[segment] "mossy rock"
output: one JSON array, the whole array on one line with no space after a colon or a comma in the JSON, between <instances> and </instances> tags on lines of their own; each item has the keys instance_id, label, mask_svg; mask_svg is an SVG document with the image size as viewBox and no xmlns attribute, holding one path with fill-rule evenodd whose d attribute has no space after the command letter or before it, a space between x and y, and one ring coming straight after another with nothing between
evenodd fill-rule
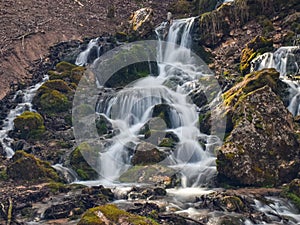
<instances>
[{"instance_id":1,"label":"mossy rock","mask_svg":"<svg viewBox=\"0 0 300 225\"><path fill-rule=\"evenodd\" d=\"M105 84L105 86L113 88L122 87L123 87L138 79L143 78L149 75L150 73L149 66L148 62L141 62L139 63L135 63L121 69L112 75L109 79Z\"/></svg>"},{"instance_id":2,"label":"mossy rock","mask_svg":"<svg viewBox=\"0 0 300 225\"><path fill-rule=\"evenodd\" d=\"M226 130L228 133L224 142L217 154L217 164L218 176L220 181L235 185L258 186L277 186L290 181L296 177L300 163L299 156L299 142L297 139L293 116L284 105L280 97L276 93L281 93L279 74L275 69L265 69L246 75L243 81L237 84L228 91L224 93L224 103L219 109L221 113L230 121L230 130Z\"/></svg>"},{"instance_id":3,"label":"mossy rock","mask_svg":"<svg viewBox=\"0 0 300 225\"><path fill-rule=\"evenodd\" d=\"M42 112L54 113L57 112L64 112L68 110L71 106L71 102L68 100L67 96L60 92L56 90L52 90L52 91L46 93L41 96L40 101L40 108Z\"/></svg>"},{"instance_id":4,"label":"mossy rock","mask_svg":"<svg viewBox=\"0 0 300 225\"><path fill-rule=\"evenodd\" d=\"M90 162L94 168L96 168L98 160L99 154L92 146L87 143L82 143L71 153L70 158L70 164L72 168L78 175L82 180L93 180L98 178L99 176L97 172L89 165Z\"/></svg>"},{"instance_id":5,"label":"mossy rock","mask_svg":"<svg viewBox=\"0 0 300 225\"><path fill-rule=\"evenodd\" d=\"M132 214L120 209L116 206L111 204L106 204L108 205L99 206L95 208L92 208L85 212L78 224L79 225L95 225L116 224L122 224L143 225L159 225L155 221L149 218L140 216L138 215Z\"/></svg>"},{"instance_id":6,"label":"mossy rock","mask_svg":"<svg viewBox=\"0 0 300 225\"><path fill-rule=\"evenodd\" d=\"M62 61L63 62L59 62L57 65L56 63L55 70L60 73L67 71L70 71L77 67L77 66L68 62Z\"/></svg>"},{"instance_id":7,"label":"mossy rock","mask_svg":"<svg viewBox=\"0 0 300 225\"><path fill-rule=\"evenodd\" d=\"M296 207L300 210L300 179L295 179L290 183L286 187L283 192L283 196L284 196L290 199Z\"/></svg>"},{"instance_id":8,"label":"mossy rock","mask_svg":"<svg viewBox=\"0 0 300 225\"><path fill-rule=\"evenodd\" d=\"M172 111L173 109L170 105L166 104L158 104L160 105L155 105L153 109L152 117L158 117L164 120L165 124L166 124L167 128L174 128L174 124L172 124Z\"/></svg>"},{"instance_id":9,"label":"mossy rock","mask_svg":"<svg viewBox=\"0 0 300 225\"><path fill-rule=\"evenodd\" d=\"M253 59L258 56L266 52L272 51L273 49L273 43L271 39L267 39L264 37L260 36L256 36L256 37L246 44L246 49L245 47L242 51L240 66L240 70L243 75L248 74L250 71L250 64Z\"/></svg>"},{"instance_id":10,"label":"mossy rock","mask_svg":"<svg viewBox=\"0 0 300 225\"><path fill-rule=\"evenodd\" d=\"M279 77L279 73L274 69L265 69L251 73L246 76L245 77L243 81L236 85L228 91L223 94L223 97L225 105L233 107L237 104L239 99L241 100L245 97L244 96L252 92L253 91L258 89L267 85L268 86L276 93L280 92L282 90L278 90L279 84L280 82Z\"/></svg>"},{"instance_id":11,"label":"mossy rock","mask_svg":"<svg viewBox=\"0 0 300 225\"><path fill-rule=\"evenodd\" d=\"M27 181L37 183L35 182L48 181L59 181L60 179L58 174L57 173L51 166L48 162L40 160L32 155L27 153L23 151L16 151L15 155L12 158L7 168L7 174L9 178L14 180L17 181Z\"/></svg>"},{"instance_id":12,"label":"mossy rock","mask_svg":"<svg viewBox=\"0 0 300 225\"><path fill-rule=\"evenodd\" d=\"M79 82L85 71L85 68L83 67L74 65L67 62L61 62L56 65L56 70L52 70L48 71L49 79L50 80L62 80L70 83L74 83L77 85Z\"/></svg>"},{"instance_id":13,"label":"mossy rock","mask_svg":"<svg viewBox=\"0 0 300 225\"><path fill-rule=\"evenodd\" d=\"M14 119L14 129L17 133L20 138L28 139L29 138L37 138L39 137L45 132L44 121L43 117L38 113L36 112L25 111L25 112L18 116Z\"/></svg>"},{"instance_id":14,"label":"mossy rock","mask_svg":"<svg viewBox=\"0 0 300 225\"><path fill-rule=\"evenodd\" d=\"M38 90L38 94L47 92L49 89L52 90L56 90L62 93L67 93L65 94L72 92L72 90L66 82L60 79L55 79L57 80L50 80L45 82Z\"/></svg>"}]
</instances>

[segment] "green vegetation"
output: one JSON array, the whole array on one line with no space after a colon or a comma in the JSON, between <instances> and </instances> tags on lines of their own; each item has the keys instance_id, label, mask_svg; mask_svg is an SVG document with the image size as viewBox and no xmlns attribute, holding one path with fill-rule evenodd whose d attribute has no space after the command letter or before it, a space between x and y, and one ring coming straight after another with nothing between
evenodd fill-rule
<instances>
[{"instance_id":1,"label":"green vegetation","mask_svg":"<svg viewBox=\"0 0 300 225\"><path fill-rule=\"evenodd\" d=\"M31 138L38 138L45 132L44 121L43 117L39 114L39 113L35 112L26 111L14 119L14 130L16 131L20 138L28 139Z\"/></svg>"},{"instance_id":2,"label":"green vegetation","mask_svg":"<svg viewBox=\"0 0 300 225\"><path fill-rule=\"evenodd\" d=\"M250 63L253 59L259 55L264 54L262 53L268 52L273 50L273 43L271 39L266 39L265 37L257 36L255 38L250 41L242 51L240 66L240 70L243 75L248 74L250 71Z\"/></svg>"},{"instance_id":3,"label":"green vegetation","mask_svg":"<svg viewBox=\"0 0 300 225\"><path fill-rule=\"evenodd\" d=\"M12 162L8 165L7 170L7 174L9 178L18 181L27 181L37 183L35 182L48 181L60 181L59 176L56 172L51 166L50 163L41 160L32 155L27 153L23 151L16 151L15 155L11 158Z\"/></svg>"},{"instance_id":4,"label":"green vegetation","mask_svg":"<svg viewBox=\"0 0 300 225\"><path fill-rule=\"evenodd\" d=\"M108 205L105 205L90 209L84 214L78 224L79 225L103 225L107 223L103 221L109 221L112 223L116 224L127 223L135 225L159 225L155 221L149 218L136 215L132 214L120 209L116 206L111 204L106 204Z\"/></svg>"},{"instance_id":5,"label":"green vegetation","mask_svg":"<svg viewBox=\"0 0 300 225\"><path fill-rule=\"evenodd\" d=\"M97 160L99 156L97 150L93 149L94 148L87 143L82 143L71 153L70 158L70 164L72 168L78 175L82 180L92 180L98 178L98 173L87 163L85 159L90 163L91 163L96 166L97 164Z\"/></svg>"}]
</instances>

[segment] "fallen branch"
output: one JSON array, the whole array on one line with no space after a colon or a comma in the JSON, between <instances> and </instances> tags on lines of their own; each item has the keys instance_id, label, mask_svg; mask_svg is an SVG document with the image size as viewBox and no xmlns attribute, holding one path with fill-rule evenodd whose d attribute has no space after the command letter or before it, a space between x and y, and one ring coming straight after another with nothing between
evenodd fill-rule
<instances>
[{"instance_id":1,"label":"fallen branch","mask_svg":"<svg viewBox=\"0 0 300 225\"><path fill-rule=\"evenodd\" d=\"M7 214L7 225L10 225L12 220L12 214L13 206L13 202L11 197L9 197L8 202L9 202L9 206Z\"/></svg>"},{"instance_id":2,"label":"fallen branch","mask_svg":"<svg viewBox=\"0 0 300 225\"><path fill-rule=\"evenodd\" d=\"M82 7L83 6L85 6L78 0L73 0Z\"/></svg>"}]
</instances>

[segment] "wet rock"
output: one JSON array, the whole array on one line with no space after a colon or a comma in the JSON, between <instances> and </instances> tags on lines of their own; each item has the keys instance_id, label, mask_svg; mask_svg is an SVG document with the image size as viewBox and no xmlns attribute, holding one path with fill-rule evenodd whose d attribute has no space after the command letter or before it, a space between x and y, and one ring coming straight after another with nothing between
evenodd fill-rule
<instances>
[{"instance_id":1,"label":"wet rock","mask_svg":"<svg viewBox=\"0 0 300 225\"><path fill-rule=\"evenodd\" d=\"M220 180L231 182L238 185L271 186L275 186L290 181L296 177L298 172L297 168L300 164L299 157L299 143L294 128L293 116L286 108L281 100L272 90L277 91L279 74L274 69L267 69L247 75L244 81L238 84L224 94L225 99L223 107L224 113L233 124L233 129L230 134L226 139L217 156L217 168Z\"/></svg>"},{"instance_id":2,"label":"wet rock","mask_svg":"<svg viewBox=\"0 0 300 225\"><path fill-rule=\"evenodd\" d=\"M114 205L109 204L105 205L90 209L84 214L78 224L79 225L93 225L108 224L112 223L117 224L141 224L156 225L159 223L154 222L154 220L144 217L132 214L120 209L116 206Z\"/></svg>"},{"instance_id":3,"label":"wet rock","mask_svg":"<svg viewBox=\"0 0 300 225\"><path fill-rule=\"evenodd\" d=\"M254 39L247 43L245 48L242 51L240 67L240 70L243 75L248 74L250 71L250 64L253 59L257 56L266 52L271 52L273 49L273 43L271 39L267 39L263 37L259 36L256 36Z\"/></svg>"},{"instance_id":4,"label":"wet rock","mask_svg":"<svg viewBox=\"0 0 300 225\"><path fill-rule=\"evenodd\" d=\"M149 165L145 166L134 166L130 168L119 177L120 182L131 183L146 183L162 185L166 187L174 187L180 185L180 177L177 171L171 168L166 167L159 165Z\"/></svg>"},{"instance_id":5,"label":"wet rock","mask_svg":"<svg viewBox=\"0 0 300 225\"><path fill-rule=\"evenodd\" d=\"M108 133L113 131L112 123L105 117L103 115L99 115L96 119L96 126L98 134L101 136L105 134L109 134Z\"/></svg>"},{"instance_id":6,"label":"wet rock","mask_svg":"<svg viewBox=\"0 0 300 225\"><path fill-rule=\"evenodd\" d=\"M135 165L146 165L158 163L164 160L168 155L166 152L159 149L154 145L150 143L146 142L140 142L142 143L138 144L136 148L133 156L131 160L132 164Z\"/></svg>"},{"instance_id":7,"label":"wet rock","mask_svg":"<svg viewBox=\"0 0 300 225\"><path fill-rule=\"evenodd\" d=\"M93 168L96 168L98 162L99 152L90 145L87 143L82 143L71 153L70 158L70 164L71 168L75 171L82 180L92 180L98 178L98 174ZM88 163L91 163L93 167L92 169L91 165Z\"/></svg>"},{"instance_id":8,"label":"wet rock","mask_svg":"<svg viewBox=\"0 0 300 225\"><path fill-rule=\"evenodd\" d=\"M54 219L67 218L70 216L71 210L75 208L74 204L71 202L64 202L59 204L53 205L45 210L44 215L44 219Z\"/></svg>"},{"instance_id":9,"label":"wet rock","mask_svg":"<svg viewBox=\"0 0 300 225\"><path fill-rule=\"evenodd\" d=\"M164 120L164 121L167 126L167 128L172 128L177 127L180 125L180 121L174 121L171 119L177 116L178 118L178 115L174 116L174 114L178 113L173 109L173 107L167 104L158 104L160 105L155 105L153 109L152 117L159 117Z\"/></svg>"},{"instance_id":10,"label":"wet rock","mask_svg":"<svg viewBox=\"0 0 300 225\"><path fill-rule=\"evenodd\" d=\"M17 151L10 161L8 166L7 169L7 174L9 178L14 180L17 181L25 181L34 182L34 183L43 181L52 180L58 181L59 177L57 173L51 166L48 162L46 162L34 157L33 155L26 153L23 151Z\"/></svg>"}]
</instances>

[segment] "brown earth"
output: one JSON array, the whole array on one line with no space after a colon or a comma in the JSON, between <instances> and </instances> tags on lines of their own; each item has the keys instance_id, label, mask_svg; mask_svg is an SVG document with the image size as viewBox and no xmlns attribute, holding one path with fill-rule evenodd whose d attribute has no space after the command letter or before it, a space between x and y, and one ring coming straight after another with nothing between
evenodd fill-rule
<instances>
[{"instance_id":1,"label":"brown earth","mask_svg":"<svg viewBox=\"0 0 300 225\"><path fill-rule=\"evenodd\" d=\"M30 83L32 75L29 71L32 61L46 58L49 47L60 42L71 40L81 40L85 37L95 37L105 33L114 34L119 28L122 23L126 23L131 13L139 8L151 6L154 10L154 20L157 24L165 19L170 4L176 0L166 0L162 1L156 0L151 1L147 0L142 1L138 0L54 0L21 0L17 1L5 0L0 0L0 7L0 99L2 99L8 92L12 84ZM108 13L109 9L115 12L114 18L109 18Z\"/></svg>"}]
</instances>

